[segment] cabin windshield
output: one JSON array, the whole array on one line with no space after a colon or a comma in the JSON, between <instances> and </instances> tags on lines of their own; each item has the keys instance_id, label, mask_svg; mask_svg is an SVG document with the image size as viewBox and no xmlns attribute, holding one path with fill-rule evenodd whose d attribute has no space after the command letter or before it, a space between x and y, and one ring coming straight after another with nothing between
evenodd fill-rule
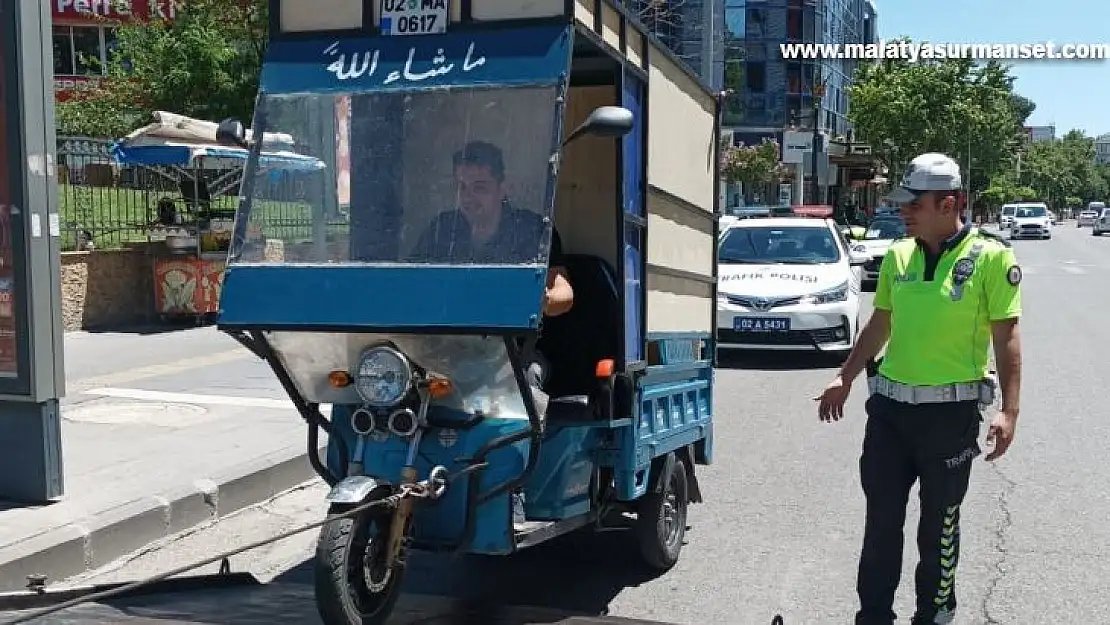
<instances>
[{"instance_id":1,"label":"cabin windshield","mask_svg":"<svg viewBox=\"0 0 1110 625\"><path fill-rule=\"evenodd\" d=\"M261 98L256 124L267 132L289 134L299 154L319 158L324 166L310 173L262 168L256 156L248 163L249 183L243 186L248 199L237 214L236 238L229 257L231 263L517 265L544 264L550 242L550 193L556 98L554 87L448 88L410 92L269 95Z\"/></svg>"}]
</instances>

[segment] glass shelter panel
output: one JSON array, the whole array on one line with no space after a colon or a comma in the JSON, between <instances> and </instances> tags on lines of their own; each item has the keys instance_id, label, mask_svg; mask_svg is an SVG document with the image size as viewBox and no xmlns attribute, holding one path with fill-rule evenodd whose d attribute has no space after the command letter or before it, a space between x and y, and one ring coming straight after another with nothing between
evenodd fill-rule
<instances>
[{"instance_id":1,"label":"glass shelter panel","mask_svg":"<svg viewBox=\"0 0 1110 625\"><path fill-rule=\"evenodd\" d=\"M0 378L16 378L19 374L17 339L18 308L16 304L15 240L16 234L12 208L16 200L13 182L19 164L9 157L14 152L10 148L16 138L16 124L20 117L8 104L15 98L14 77L9 75L7 70L12 60L4 58L5 49L0 46ZM0 32L6 32L6 24L0 23Z\"/></svg>"},{"instance_id":2,"label":"glass shelter panel","mask_svg":"<svg viewBox=\"0 0 1110 625\"><path fill-rule=\"evenodd\" d=\"M557 99L555 86L507 88L449 87L407 92L399 91L268 95L261 99L259 117L267 132L291 135L299 153L328 164L309 174L283 171L279 155L265 152L252 159L250 205L240 210L231 263L443 265L522 265L546 263L551 234L548 194ZM267 184L286 175L304 175L303 185ZM335 120L321 131L320 119Z\"/></svg>"}]
</instances>

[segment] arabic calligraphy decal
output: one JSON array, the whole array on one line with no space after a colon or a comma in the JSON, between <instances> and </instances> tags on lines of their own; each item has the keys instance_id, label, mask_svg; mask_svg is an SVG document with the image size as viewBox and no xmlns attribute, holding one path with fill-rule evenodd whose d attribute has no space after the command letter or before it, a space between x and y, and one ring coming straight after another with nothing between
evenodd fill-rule
<instances>
[{"instance_id":1,"label":"arabic calligraphy decal","mask_svg":"<svg viewBox=\"0 0 1110 625\"><path fill-rule=\"evenodd\" d=\"M398 37L362 37L275 40L271 43L262 72L262 90L269 94L333 92L400 91L433 87L478 85L551 84L565 78L569 68L571 35L569 27L558 25Z\"/></svg>"},{"instance_id":2,"label":"arabic calligraphy decal","mask_svg":"<svg viewBox=\"0 0 1110 625\"><path fill-rule=\"evenodd\" d=\"M341 42L335 41L324 50L324 56L338 56L335 60L327 65L327 71L332 72L338 80L343 81L365 77L370 78L374 77L378 68L381 50L368 50L362 53L352 52L349 62L345 53L340 52ZM431 60L429 69L425 71L417 71L420 64L416 61L417 47L409 47L403 70L391 70L381 83L388 85L403 79L410 82L417 82L452 72L456 64L448 62L444 48L438 48ZM469 72L486 64L486 57L475 55L475 44L472 40L467 49L466 54L461 63L461 71Z\"/></svg>"}]
</instances>

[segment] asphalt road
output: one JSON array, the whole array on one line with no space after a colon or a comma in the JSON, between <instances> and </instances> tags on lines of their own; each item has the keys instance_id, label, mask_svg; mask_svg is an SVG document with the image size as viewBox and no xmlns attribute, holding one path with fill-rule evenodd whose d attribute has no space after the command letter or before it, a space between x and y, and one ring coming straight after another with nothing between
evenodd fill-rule
<instances>
[{"instance_id":1,"label":"asphalt road","mask_svg":"<svg viewBox=\"0 0 1110 625\"><path fill-rule=\"evenodd\" d=\"M817 421L813 398L834 373L833 364L811 358L760 354L727 360L717 372L716 464L700 471L708 503L693 508L685 555L674 571L655 580L639 577L620 561L621 538L612 534L553 543L508 559L455 560L449 572L444 558L417 558L408 591L563 608L568 612L600 613L686 624L766 625L777 612L790 624L850 623L855 607L855 564L862 531L863 502L858 482L857 459L864 425L862 380L851 397L848 420L830 426ZM978 460L963 513L958 623L1021 625L1106 622L1110 607L1110 557L1110 506L1104 462L1110 431L1110 411L1099 402L1110 368L1103 359L1110 348L1110 280L1110 237L1096 238L1070 221L1056 228L1053 240L1014 242L1025 277L1025 393L1016 441L1009 454L994 465ZM312 485L148 551L81 581L130 579L167 570L183 563L321 516L323 487ZM285 581L304 582L313 535L304 535L232 560L234 568ZM905 571L897 609L905 620L912 611L912 568L917 555L911 532L907 538ZM916 508L911 508L910 532L916 523Z\"/></svg>"}]
</instances>

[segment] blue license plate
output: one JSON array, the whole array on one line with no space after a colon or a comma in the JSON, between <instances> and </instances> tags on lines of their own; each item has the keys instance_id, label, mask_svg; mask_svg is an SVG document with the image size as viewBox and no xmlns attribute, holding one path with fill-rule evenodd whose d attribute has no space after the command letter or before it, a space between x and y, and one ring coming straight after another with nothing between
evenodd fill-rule
<instances>
[{"instance_id":1,"label":"blue license plate","mask_svg":"<svg viewBox=\"0 0 1110 625\"><path fill-rule=\"evenodd\" d=\"M771 331L776 332L784 332L790 330L790 318L763 318L741 317L734 317L734 330L738 331L761 332Z\"/></svg>"}]
</instances>

